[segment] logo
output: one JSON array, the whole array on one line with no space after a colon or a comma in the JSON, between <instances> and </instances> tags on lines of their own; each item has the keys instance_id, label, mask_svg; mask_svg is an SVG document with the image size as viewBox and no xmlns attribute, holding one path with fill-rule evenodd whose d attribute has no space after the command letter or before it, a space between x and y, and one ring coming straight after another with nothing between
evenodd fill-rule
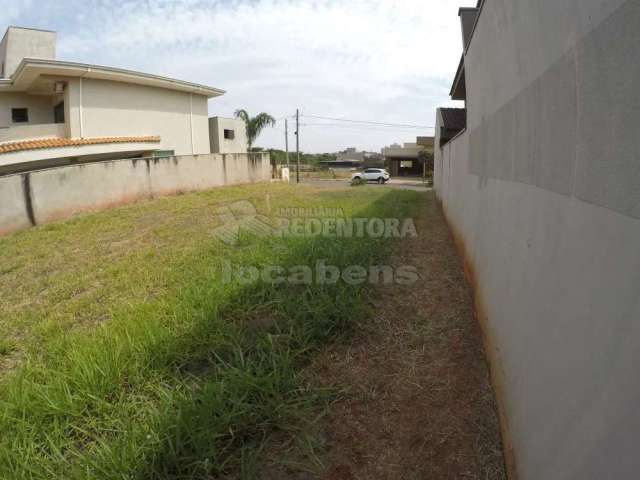
<instances>
[{"instance_id":1,"label":"logo","mask_svg":"<svg viewBox=\"0 0 640 480\"><path fill-rule=\"evenodd\" d=\"M229 245L234 245L238 242L241 232L245 231L257 236L266 236L274 234L274 229L269 222L269 218L258 213L254 205L248 201L245 200L232 203L216 210L216 216L220 222L220 226L216 227L213 233L219 240Z\"/></svg>"}]
</instances>

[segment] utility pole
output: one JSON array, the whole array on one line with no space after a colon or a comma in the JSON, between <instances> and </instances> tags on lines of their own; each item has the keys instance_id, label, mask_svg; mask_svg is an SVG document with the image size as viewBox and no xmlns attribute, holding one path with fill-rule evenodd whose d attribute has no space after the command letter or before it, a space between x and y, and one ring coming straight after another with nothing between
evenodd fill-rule
<instances>
[{"instance_id":1,"label":"utility pole","mask_svg":"<svg viewBox=\"0 0 640 480\"><path fill-rule=\"evenodd\" d=\"M288 121L285 117L285 157L286 165L288 169L290 168L289 161L288 139Z\"/></svg>"},{"instance_id":2,"label":"utility pole","mask_svg":"<svg viewBox=\"0 0 640 480\"><path fill-rule=\"evenodd\" d=\"M296 137L296 183L299 183L299 165L300 161L299 148L299 109L296 109L296 133L295 131Z\"/></svg>"}]
</instances>

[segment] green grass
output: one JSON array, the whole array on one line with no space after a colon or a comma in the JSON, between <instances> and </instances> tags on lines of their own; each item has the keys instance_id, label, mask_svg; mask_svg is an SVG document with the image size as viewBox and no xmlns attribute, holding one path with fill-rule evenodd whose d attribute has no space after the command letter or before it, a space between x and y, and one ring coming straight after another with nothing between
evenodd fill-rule
<instances>
[{"instance_id":1,"label":"green grass","mask_svg":"<svg viewBox=\"0 0 640 480\"><path fill-rule=\"evenodd\" d=\"M324 344L346 335L369 314L371 287L344 284L295 286L285 284L221 282L221 272L225 261L237 265L313 265L318 258L336 266L369 265L385 260L392 244L385 239L263 238L246 235L233 248L218 241L212 232L219 223L214 211L224 203L247 198L265 215L282 207L340 207L349 216L403 217L409 215L420 197L414 192L379 189L353 189L336 192L281 186L258 185L222 189L154 200L28 230L0 239L0 326L4 335L0 348L0 479L104 479L149 478L198 479L233 472L250 479L255 472L262 444L273 432L303 432L326 399L326 393L309 388L302 371L311 354Z\"/></svg>"}]
</instances>

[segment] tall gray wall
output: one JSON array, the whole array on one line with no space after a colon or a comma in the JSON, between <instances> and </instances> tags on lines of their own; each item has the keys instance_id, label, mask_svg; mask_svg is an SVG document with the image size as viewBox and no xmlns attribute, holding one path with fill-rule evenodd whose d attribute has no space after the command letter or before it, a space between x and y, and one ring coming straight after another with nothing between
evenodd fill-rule
<instances>
[{"instance_id":1,"label":"tall gray wall","mask_svg":"<svg viewBox=\"0 0 640 480\"><path fill-rule=\"evenodd\" d=\"M267 181L271 178L269 154L204 154L151 159L132 159L80 164L0 177L0 235L36 224L41 224L68 217L78 212L102 209L146 198L205 189L218 186Z\"/></svg>"},{"instance_id":2,"label":"tall gray wall","mask_svg":"<svg viewBox=\"0 0 640 480\"><path fill-rule=\"evenodd\" d=\"M463 244L475 279L481 314L520 479L574 479L637 478L640 467L637 445L640 441L640 374L640 207L640 0L486 0L465 59L467 98L467 130L435 153L435 187L448 219Z\"/></svg>"}]
</instances>

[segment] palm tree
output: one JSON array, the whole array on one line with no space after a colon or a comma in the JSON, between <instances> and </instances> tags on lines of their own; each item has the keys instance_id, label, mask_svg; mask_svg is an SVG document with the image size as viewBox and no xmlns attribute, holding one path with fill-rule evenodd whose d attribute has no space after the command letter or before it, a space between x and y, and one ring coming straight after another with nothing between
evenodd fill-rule
<instances>
[{"instance_id":1,"label":"palm tree","mask_svg":"<svg viewBox=\"0 0 640 480\"><path fill-rule=\"evenodd\" d=\"M247 111L243 109L239 109L234 112L235 117L241 119L245 122L248 145L249 150L251 150L252 145L263 129L267 126L275 126L276 120L270 115L263 112L254 117L250 116Z\"/></svg>"}]
</instances>

